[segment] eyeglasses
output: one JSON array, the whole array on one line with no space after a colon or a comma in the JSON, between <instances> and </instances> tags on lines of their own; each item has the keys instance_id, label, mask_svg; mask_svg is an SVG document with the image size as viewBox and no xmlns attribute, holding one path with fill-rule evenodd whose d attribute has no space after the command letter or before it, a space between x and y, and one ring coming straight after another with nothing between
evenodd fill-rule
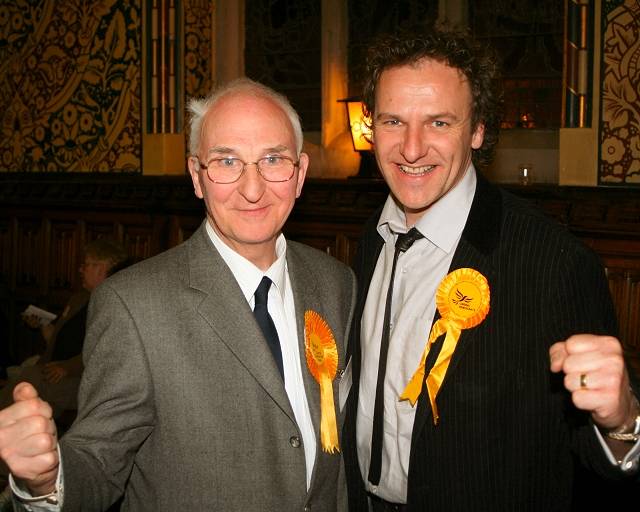
<instances>
[{"instance_id":1,"label":"eyeglasses","mask_svg":"<svg viewBox=\"0 0 640 512\"><path fill-rule=\"evenodd\" d=\"M229 184L238 181L244 172L247 165L256 165L257 171L263 179L269 182L283 182L288 181L293 177L295 170L299 165L299 161L294 162L291 158L285 156L275 155L263 157L255 162L245 162L238 158L233 157L215 158L211 159L205 164L201 163L198 158L194 156L198 163L201 169L206 170L208 178L214 183L221 184Z\"/></svg>"}]
</instances>

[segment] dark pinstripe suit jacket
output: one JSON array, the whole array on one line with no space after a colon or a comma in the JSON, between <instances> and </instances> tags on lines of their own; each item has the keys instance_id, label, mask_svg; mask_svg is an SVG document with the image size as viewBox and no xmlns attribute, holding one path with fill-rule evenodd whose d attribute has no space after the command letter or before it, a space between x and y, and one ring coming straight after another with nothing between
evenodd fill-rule
<instances>
[{"instance_id":1,"label":"dark pinstripe suit jacket","mask_svg":"<svg viewBox=\"0 0 640 512\"><path fill-rule=\"evenodd\" d=\"M585 414L574 409L564 389L561 376L550 373L548 350L552 343L581 332L616 334L616 319L605 276L599 258L564 229L522 201L479 178L470 214L450 268L472 267L487 277L491 291L491 310L483 322L475 328L463 331L437 399L441 419L438 427L433 424L430 406L424 390L419 400L413 432L408 481L408 504L411 511L513 510L567 510L570 506L575 452L585 464L602 473L611 473L613 466L608 463ZM360 322L368 287L383 241L375 230L379 212L367 225L356 261L359 292L349 350L353 356L353 384L348 403L343 442L351 511L366 510L366 497L357 460L355 426L360 370Z\"/></svg>"}]
</instances>

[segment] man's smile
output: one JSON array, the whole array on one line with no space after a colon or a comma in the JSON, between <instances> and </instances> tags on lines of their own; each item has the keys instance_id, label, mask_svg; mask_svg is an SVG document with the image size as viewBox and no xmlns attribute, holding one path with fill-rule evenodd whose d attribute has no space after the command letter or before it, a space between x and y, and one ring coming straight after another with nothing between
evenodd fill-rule
<instances>
[{"instance_id":1,"label":"man's smile","mask_svg":"<svg viewBox=\"0 0 640 512\"><path fill-rule=\"evenodd\" d=\"M405 165L398 165L400 171L407 175L416 176L420 176L425 175L431 172L437 166L433 165L429 165L417 167L413 167Z\"/></svg>"}]
</instances>

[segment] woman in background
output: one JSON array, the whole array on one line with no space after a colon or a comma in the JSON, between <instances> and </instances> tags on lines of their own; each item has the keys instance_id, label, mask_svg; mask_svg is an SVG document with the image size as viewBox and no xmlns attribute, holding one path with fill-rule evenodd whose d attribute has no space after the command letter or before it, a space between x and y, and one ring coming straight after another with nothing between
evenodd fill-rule
<instances>
[{"instance_id":1,"label":"woman in background","mask_svg":"<svg viewBox=\"0 0 640 512\"><path fill-rule=\"evenodd\" d=\"M8 371L9 381L0 391L0 409L12 403L12 391L16 384L23 381L31 382L42 397L52 405L54 419L59 419L64 411L74 411L77 407L77 392L83 368L82 359L82 348L84 341L87 310L90 293L110 275L126 266L128 258L126 251L119 243L105 239L99 239L86 244L84 260L79 269L82 279L82 290L71 297L59 318L53 323L40 327L40 331L46 343L45 354L31 358L20 366ZM38 327L38 320L34 317L23 317L26 324L32 327Z\"/></svg>"}]
</instances>

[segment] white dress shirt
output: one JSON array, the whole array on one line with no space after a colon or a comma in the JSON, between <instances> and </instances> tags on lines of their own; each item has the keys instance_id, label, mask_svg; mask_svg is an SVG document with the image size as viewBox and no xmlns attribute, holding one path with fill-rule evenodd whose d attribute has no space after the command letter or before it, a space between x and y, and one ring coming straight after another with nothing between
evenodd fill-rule
<instances>
[{"instance_id":1,"label":"white dress shirt","mask_svg":"<svg viewBox=\"0 0 640 512\"><path fill-rule=\"evenodd\" d=\"M267 305L277 331L282 351L285 389L302 437L307 471L306 478L308 490L316 456L316 439L304 386L301 359L297 329L294 299L286 261L286 240L282 234L276 240L276 260L265 273L252 263L234 251L222 241L207 222L207 232L219 253L232 272L251 308L255 305L254 294L264 275L269 277L273 283L269 290Z\"/></svg>"},{"instance_id":2,"label":"white dress shirt","mask_svg":"<svg viewBox=\"0 0 640 512\"><path fill-rule=\"evenodd\" d=\"M378 259L366 299L361 328L362 366L357 417L357 445L360 468L367 490L388 501L399 503L406 503L409 458L415 410L408 401L399 401L399 397L418 366L426 343L435 313L435 294L437 287L448 271L467 219L475 192L476 180L475 171L471 165L458 184L427 210L414 226L425 236L398 257L393 290L389 348L384 386L384 428L381 478L378 486L372 486L367 479L369 469L374 405L385 304L397 236L408 231L404 213L390 195L382 211L377 228L385 243Z\"/></svg>"}]
</instances>

